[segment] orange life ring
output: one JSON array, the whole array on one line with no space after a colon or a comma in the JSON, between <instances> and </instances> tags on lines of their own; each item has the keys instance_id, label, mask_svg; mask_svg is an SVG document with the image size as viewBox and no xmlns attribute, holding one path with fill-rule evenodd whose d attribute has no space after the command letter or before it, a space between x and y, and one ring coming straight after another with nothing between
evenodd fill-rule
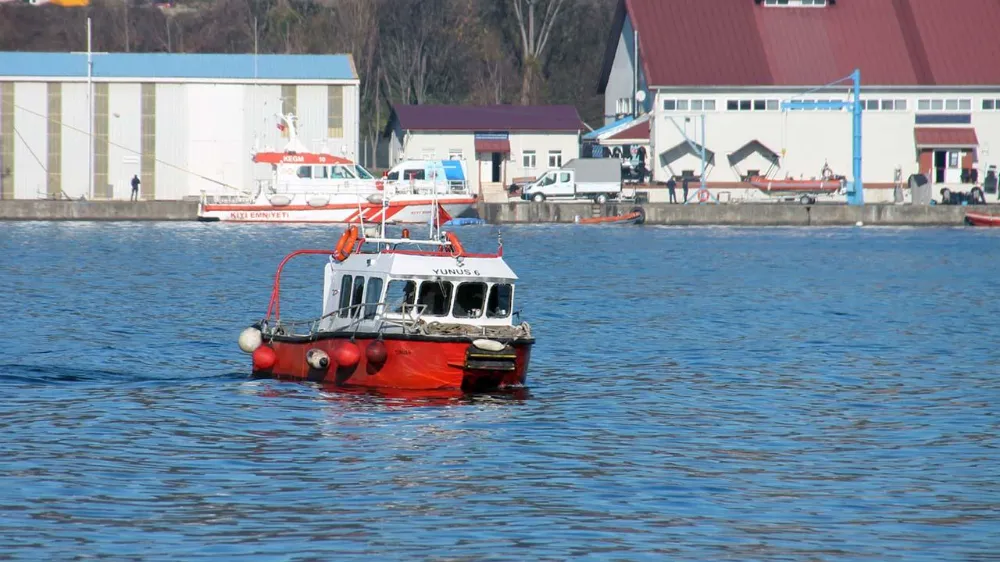
<instances>
[{"instance_id":1,"label":"orange life ring","mask_svg":"<svg viewBox=\"0 0 1000 562\"><path fill-rule=\"evenodd\" d=\"M710 195L708 191L706 190L700 190L698 196L698 201L701 202L706 202L710 199Z\"/></svg>"},{"instance_id":2,"label":"orange life ring","mask_svg":"<svg viewBox=\"0 0 1000 562\"><path fill-rule=\"evenodd\" d=\"M376 181L375 185L377 190L382 191L384 190L384 181L380 179Z\"/></svg>"},{"instance_id":3,"label":"orange life ring","mask_svg":"<svg viewBox=\"0 0 1000 562\"><path fill-rule=\"evenodd\" d=\"M452 232L448 232L446 235L447 240L450 242L453 252L457 255L464 255L464 248L460 242L456 234Z\"/></svg>"},{"instance_id":4,"label":"orange life ring","mask_svg":"<svg viewBox=\"0 0 1000 562\"><path fill-rule=\"evenodd\" d=\"M344 233L339 240L334 253L334 258L338 261L344 261L352 253L354 245L357 241L358 233L357 227L352 225Z\"/></svg>"}]
</instances>

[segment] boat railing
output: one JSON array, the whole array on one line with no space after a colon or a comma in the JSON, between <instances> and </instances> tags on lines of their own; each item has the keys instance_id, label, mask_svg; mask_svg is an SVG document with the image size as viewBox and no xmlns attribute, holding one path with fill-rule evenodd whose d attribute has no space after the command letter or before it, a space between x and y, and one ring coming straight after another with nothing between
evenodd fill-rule
<instances>
[{"instance_id":1,"label":"boat railing","mask_svg":"<svg viewBox=\"0 0 1000 562\"><path fill-rule=\"evenodd\" d=\"M357 333L365 321L375 322L374 331L381 331L384 325L398 326L405 333L417 332L427 305L421 304L411 304L399 299L391 307L384 301L377 303L360 303L336 309L312 320L285 320L278 318L272 323L263 320L260 329L266 335L308 337L324 331L324 322L331 318L350 318L348 324L332 328L328 331Z\"/></svg>"}]
</instances>

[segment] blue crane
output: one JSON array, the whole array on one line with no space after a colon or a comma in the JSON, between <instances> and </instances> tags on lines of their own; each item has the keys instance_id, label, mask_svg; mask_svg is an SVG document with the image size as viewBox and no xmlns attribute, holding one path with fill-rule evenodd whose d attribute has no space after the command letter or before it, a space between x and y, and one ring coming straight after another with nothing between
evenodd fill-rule
<instances>
[{"instance_id":1,"label":"blue crane","mask_svg":"<svg viewBox=\"0 0 1000 562\"><path fill-rule=\"evenodd\" d=\"M820 87L805 92L800 95L806 95L849 81L853 82L851 101L782 101L781 106L782 112L791 109L826 109L831 110L850 109L852 113L852 135L853 139L852 154L852 181L847 184L847 201L849 205L864 205L864 199L862 172L862 104L860 98L860 88L861 78L860 69L855 69L850 75Z\"/></svg>"}]
</instances>

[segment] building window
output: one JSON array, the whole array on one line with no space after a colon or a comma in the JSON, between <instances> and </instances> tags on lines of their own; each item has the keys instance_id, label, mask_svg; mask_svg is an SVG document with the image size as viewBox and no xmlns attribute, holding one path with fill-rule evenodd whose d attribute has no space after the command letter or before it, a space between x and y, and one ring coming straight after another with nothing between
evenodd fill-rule
<instances>
[{"instance_id":1,"label":"building window","mask_svg":"<svg viewBox=\"0 0 1000 562\"><path fill-rule=\"evenodd\" d=\"M328 138L344 138L343 121L343 86L327 86L327 105L328 121L327 125L328 129Z\"/></svg>"},{"instance_id":2,"label":"building window","mask_svg":"<svg viewBox=\"0 0 1000 562\"><path fill-rule=\"evenodd\" d=\"M683 99L681 100L677 100L676 105L678 111L687 111L689 106L689 100Z\"/></svg>"},{"instance_id":3,"label":"building window","mask_svg":"<svg viewBox=\"0 0 1000 562\"><path fill-rule=\"evenodd\" d=\"M522 164L525 169L534 169L536 166L536 152L533 150L525 150L522 154Z\"/></svg>"},{"instance_id":4,"label":"building window","mask_svg":"<svg viewBox=\"0 0 1000 562\"><path fill-rule=\"evenodd\" d=\"M561 151L548 151L548 164L549 168L560 168L562 165L562 155Z\"/></svg>"},{"instance_id":5,"label":"building window","mask_svg":"<svg viewBox=\"0 0 1000 562\"><path fill-rule=\"evenodd\" d=\"M982 99L982 109L987 111L991 111L1000 110L1000 99Z\"/></svg>"},{"instance_id":6,"label":"building window","mask_svg":"<svg viewBox=\"0 0 1000 562\"><path fill-rule=\"evenodd\" d=\"M625 98L618 98L616 106L616 114L632 114L632 98Z\"/></svg>"},{"instance_id":7,"label":"building window","mask_svg":"<svg viewBox=\"0 0 1000 562\"><path fill-rule=\"evenodd\" d=\"M663 109L666 111L714 111L716 107L716 100L692 99L665 99L663 102Z\"/></svg>"},{"instance_id":8,"label":"building window","mask_svg":"<svg viewBox=\"0 0 1000 562\"><path fill-rule=\"evenodd\" d=\"M663 109L666 111L673 111L677 109L677 104L676 100L670 99L664 99L663 102Z\"/></svg>"},{"instance_id":9,"label":"building window","mask_svg":"<svg viewBox=\"0 0 1000 562\"><path fill-rule=\"evenodd\" d=\"M449 160L463 160L463 151L460 149L449 149L449 157L448 155Z\"/></svg>"},{"instance_id":10,"label":"building window","mask_svg":"<svg viewBox=\"0 0 1000 562\"><path fill-rule=\"evenodd\" d=\"M421 152L421 158L424 160L431 160L435 159L436 154L434 148L424 148Z\"/></svg>"},{"instance_id":11,"label":"building window","mask_svg":"<svg viewBox=\"0 0 1000 562\"><path fill-rule=\"evenodd\" d=\"M922 99L918 100L917 111L971 111L972 103L971 99L966 98L964 99Z\"/></svg>"},{"instance_id":12,"label":"building window","mask_svg":"<svg viewBox=\"0 0 1000 562\"><path fill-rule=\"evenodd\" d=\"M775 111L779 109L779 102L775 99L755 99L751 100L727 100L726 107L728 111ZM714 110L714 100L712 106ZM712 100L706 100L707 103Z\"/></svg>"},{"instance_id":13,"label":"building window","mask_svg":"<svg viewBox=\"0 0 1000 562\"><path fill-rule=\"evenodd\" d=\"M794 7L821 7L826 6L828 0L764 0L764 5L767 6Z\"/></svg>"}]
</instances>

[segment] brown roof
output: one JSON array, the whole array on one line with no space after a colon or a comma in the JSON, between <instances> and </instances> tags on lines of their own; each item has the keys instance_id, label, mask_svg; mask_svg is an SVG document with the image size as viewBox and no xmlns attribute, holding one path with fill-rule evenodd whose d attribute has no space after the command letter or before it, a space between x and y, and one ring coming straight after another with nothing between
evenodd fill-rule
<instances>
[{"instance_id":1,"label":"brown roof","mask_svg":"<svg viewBox=\"0 0 1000 562\"><path fill-rule=\"evenodd\" d=\"M648 84L654 86L801 86L822 85L850 74L856 67L861 69L862 85L906 86L917 85L1000 85L1000 0L842 0L824 7L778 7L759 5L751 0L621 0L610 39L616 46L627 12L639 31L640 54ZM615 51L609 43L600 88L603 93Z\"/></svg>"},{"instance_id":2,"label":"brown roof","mask_svg":"<svg viewBox=\"0 0 1000 562\"><path fill-rule=\"evenodd\" d=\"M914 131L917 147L948 147L952 146L963 147L973 147L978 146L978 139L974 128L968 127L961 128L957 127L948 128L946 127L916 127Z\"/></svg>"},{"instance_id":3,"label":"brown roof","mask_svg":"<svg viewBox=\"0 0 1000 562\"><path fill-rule=\"evenodd\" d=\"M646 142L650 141L650 127L648 119L623 130L609 137L608 140L642 140Z\"/></svg>"},{"instance_id":4,"label":"brown roof","mask_svg":"<svg viewBox=\"0 0 1000 562\"><path fill-rule=\"evenodd\" d=\"M394 105L393 112L403 130L480 131L571 131L576 132L586 129L576 108L570 105L530 106L501 105L479 106L423 105Z\"/></svg>"}]
</instances>

